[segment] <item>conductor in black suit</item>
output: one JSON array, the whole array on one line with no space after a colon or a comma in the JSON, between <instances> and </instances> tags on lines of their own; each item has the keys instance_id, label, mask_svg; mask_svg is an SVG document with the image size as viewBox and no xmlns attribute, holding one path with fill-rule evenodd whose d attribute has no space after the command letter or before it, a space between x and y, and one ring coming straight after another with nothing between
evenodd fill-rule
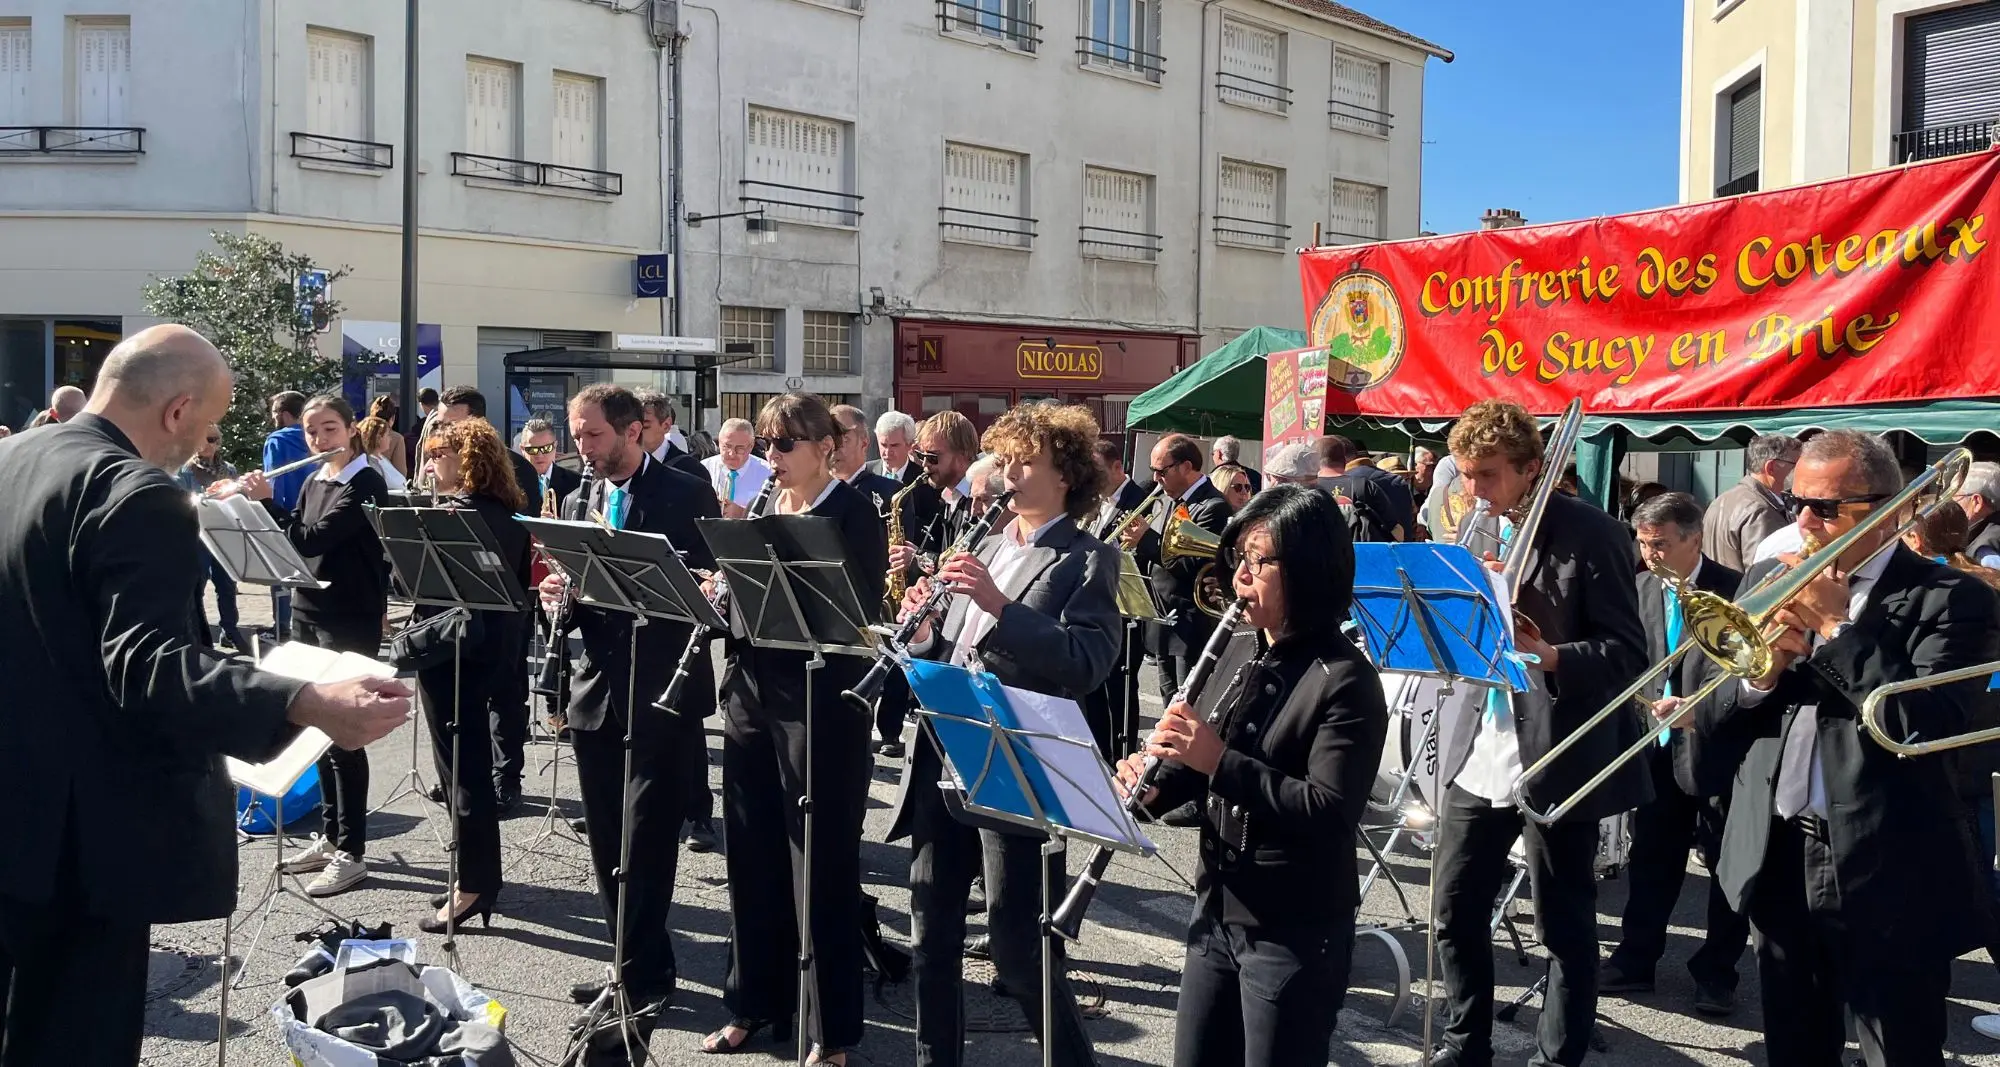
<instances>
[{"instance_id":1,"label":"conductor in black suit","mask_svg":"<svg viewBox=\"0 0 2000 1067\"><path fill-rule=\"evenodd\" d=\"M1175 432L1159 439L1150 456L1153 477L1165 490L1166 500L1149 526L1135 525L1122 532L1122 542L1148 574L1149 583L1160 622L1146 623L1147 651L1159 661L1159 681L1163 700L1170 702L1179 690L1214 622L1196 607L1196 577L1207 561L1190 558L1161 561L1161 543L1179 508L1185 506L1190 522L1219 537L1233 512L1223 495L1203 475L1203 453L1194 438Z\"/></svg>"},{"instance_id":2,"label":"conductor in black suit","mask_svg":"<svg viewBox=\"0 0 2000 1067\"><path fill-rule=\"evenodd\" d=\"M986 432L983 444L1003 462L1015 518L983 541L975 553L946 560L937 578L956 590L941 625L920 624L912 649L915 655L992 673L1004 685L1076 700L1096 688L1112 668L1122 624L1115 602L1118 552L1079 529L1077 521L1096 510L1100 472L1090 451L1098 427L1084 408L1026 405L1002 415ZM966 904L974 875L985 874L991 957L1001 981L1016 999L1038 1036L1051 1041L1053 1063L1074 1067L1095 1063L1073 990L1058 966L1053 982L1053 1022L1042 1025L1041 926L1042 833L967 816L958 794L939 788L945 766L927 723L906 760L890 839L911 836L912 962L916 985L918 1063L952 1067L962 1062L964 1034L962 984ZM905 616L928 597L932 579L911 586L904 599Z\"/></svg>"},{"instance_id":3,"label":"conductor in black suit","mask_svg":"<svg viewBox=\"0 0 2000 1067\"><path fill-rule=\"evenodd\" d=\"M581 606L576 613L584 647L567 710L590 846L609 934L615 935L622 818L632 818L632 865L627 880L625 969L621 978L634 1005L656 1002L676 991L677 969L668 923L678 857L676 839L688 801L685 747L700 744L699 720L713 708L715 688L710 658L697 655L674 715L659 714L651 704L666 688L691 634L689 625L650 618L639 631L636 663L632 657L630 615ZM714 562L693 520L720 515L715 494L705 479L696 479L654 462L639 446L640 405L628 389L601 383L586 388L569 401L571 438L598 475L589 495L571 497L564 517L575 521L601 517L613 528L665 535L690 568L713 568ZM629 727L634 735L630 813L625 810L624 739ZM573 999L586 1004L602 990L602 982L584 982L571 989ZM561 590L562 578L553 576L542 584L544 600ZM628 705L628 689L638 704Z\"/></svg>"},{"instance_id":4,"label":"conductor in black suit","mask_svg":"<svg viewBox=\"0 0 2000 1067\"><path fill-rule=\"evenodd\" d=\"M1495 900L1511 872L1508 855L1515 838L1523 838L1541 938L1552 959L1532 1066L1581 1063L1594 1022L1598 971L1594 865L1601 819L1651 800L1652 786L1644 765L1629 763L1551 827L1531 823L1513 806L1512 793L1522 771L1580 728L1644 669L1646 641L1635 598L1630 534L1623 525L1585 502L1550 492L1534 544L1509 544L1545 473L1542 439L1532 415L1513 402L1488 400L1470 406L1454 427L1448 443L1467 491L1491 504L1486 540L1474 539L1473 548L1524 567L1515 609L1528 623L1517 627L1516 648L1533 657L1528 692L1492 691L1442 756L1443 798L1434 876L1439 895L1437 944L1447 991L1445 1043L1432 1063L1484 1067L1492 1062L1493 965L1490 920ZM1652 727L1637 708L1599 724L1534 783L1524 799L1540 811L1559 803Z\"/></svg>"},{"instance_id":5,"label":"conductor in black suit","mask_svg":"<svg viewBox=\"0 0 2000 1067\"><path fill-rule=\"evenodd\" d=\"M1652 992L1657 964L1665 949L1668 925L1685 877L1689 850L1694 848L1711 873L1716 865L1726 808L1720 799L1704 796L1694 783L1686 729L1675 729L1646 757L1655 798L1632 813L1627 896L1620 942L1599 972L1601 993ZM1703 510L1691 495L1674 491L1647 500L1631 515L1642 561L1682 578L1694 588L1728 598L1734 596L1742 576L1703 554ZM1734 1010L1738 963L1748 941L1748 922L1731 908L1715 879L1708 879L1706 940L1687 963L1695 984L1694 1008L1704 1015L1725 1015ZM1649 569L1635 577L1639 611L1646 634L1648 663L1658 663L1689 637L1679 599L1665 580ZM1644 696L1658 716L1671 718L1684 697L1700 688L1708 661L1698 650L1685 655L1673 672Z\"/></svg>"},{"instance_id":6,"label":"conductor in black suit","mask_svg":"<svg viewBox=\"0 0 2000 1067\"><path fill-rule=\"evenodd\" d=\"M0 1053L8 1067L134 1065L140 1057L150 925L221 919L233 910L238 892L233 796L223 756L261 763L279 753L303 727L317 727L343 748L360 750L408 719L410 693L400 682L373 680L311 685L260 672L248 661L207 650L195 627L204 575L195 508L172 478L230 406L231 375L221 355L194 331L171 325L149 328L119 343L106 358L84 412L61 424L0 442L0 674L11 688L0 706L0 803L19 816L0 838Z\"/></svg>"},{"instance_id":7,"label":"conductor in black suit","mask_svg":"<svg viewBox=\"0 0 2000 1067\"><path fill-rule=\"evenodd\" d=\"M1695 766L1702 786L1728 789L1731 802L1717 875L1731 903L1746 913L1756 934L1767 1056L1772 1064L1830 1067L1843 1062L1844 1013L1851 1015L1863 1059L1871 1066L1942 1063L1951 959L1983 944L1989 917L1967 822L1950 782L1949 761L1923 757L1903 759L1884 749L1861 728L1859 707L1873 688L2000 659L2000 616L1993 594L1978 578L1918 556L1900 544L1874 554L1895 532L1892 522L1871 530L1780 611L1775 666L1762 679L1726 682L1715 699L1695 709ZM1805 442L1788 497L1801 533L1824 544L1856 526L1903 485L1896 457L1879 437L1832 429ZM1961 731L1986 685L1978 681L1918 690L1886 701L1885 726L1898 739L1936 738ZM1777 564L1768 560L1747 571L1745 589L1763 580Z\"/></svg>"}]
</instances>

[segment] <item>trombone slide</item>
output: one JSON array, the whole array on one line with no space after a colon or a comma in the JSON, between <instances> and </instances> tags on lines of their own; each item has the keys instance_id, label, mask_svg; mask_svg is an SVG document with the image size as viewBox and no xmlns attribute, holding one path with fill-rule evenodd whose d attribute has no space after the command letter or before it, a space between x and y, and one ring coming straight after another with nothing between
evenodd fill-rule
<instances>
[{"instance_id":1,"label":"trombone slide","mask_svg":"<svg viewBox=\"0 0 2000 1067\"><path fill-rule=\"evenodd\" d=\"M1878 745L1900 757L1909 758L2000 740L2000 727L1971 731L1926 741L1906 741L1890 736L1885 720L1887 702L1890 698L1907 692L1991 677L2000 670L2000 660L1985 663L1882 685L1871 691L1864 699L1861 709L1861 721L1864 729Z\"/></svg>"}]
</instances>

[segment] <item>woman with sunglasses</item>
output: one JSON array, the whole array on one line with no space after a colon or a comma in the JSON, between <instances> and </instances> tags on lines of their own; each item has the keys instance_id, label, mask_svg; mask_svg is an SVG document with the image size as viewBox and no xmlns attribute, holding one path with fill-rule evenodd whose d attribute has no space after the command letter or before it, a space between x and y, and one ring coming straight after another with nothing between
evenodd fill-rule
<instances>
[{"instance_id":1,"label":"woman with sunglasses","mask_svg":"<svg viewBox=\"0 0 2000 1067\"><path fill-rule=\"evenodd\" d=\"M1222 561L1233 566L1233 593L1244 601L1248 629L1231 638L1197 704L1173 703L1149 738L1146 753L1166 762L1145 801L1149 810L1162 813L1193 799L1202 810L1196 909L1189 933L1177 1012L1175 1067L1322 1067L1347 984L1359 891L1354 869L1354 839L1386 737L1387 710L1376 670L1339 630L1352 598L1355 553L1334 499L1315 488L1283 484L1266 490L1235 515L1222 535ZM1138 781L1144 756L1136 753L1119 763L1119 783L1128 790Z\"/></svg>"},{"instance_id":2,"label":"woman with sunglasses","mask_svg":"<svg viewBox=\"0 0 2000 1067\"><path fill-rule=\"evenodd\" d=\"M493 745L487 701L505 681L515 641L528 620L525 612L477 611L474 616L457 664L450 660L418 672L439 782L448 783L455 813L458 856L457 883L431 902L438 912L419 921L420 930L443 933L449 920L461 927L475 915L487 922L502 884L499 814L492 778ZM498 433L484 419L468 419L437 427L424 444L424 470L433 477L441 506L464 509L477 515L492 533L504 563L525 586L529 578L530 538L514 517L524 499ZM418 620L438 614L444 609L419 607ZM457 724L457 766L453 766L454 717Z\"/></svg>"},{"instance_id":3,"label":"woman with sunglasses","mask_svg":"<svg viewBox=\"0 0 2000 1067\"><path fill-rule=\"evenodd\" d=\"M731 919L731 960L723 995L732 1021L703 1040L704 1053L741 1051L763 1029L787 1041L796 1004L799 894L808 894L814 959L803 1026L815 1044L810 1063L843 1064L863 1033L860 840L872 760L868 751L871 723L842 704L840 694L867 673L868 659L829 652L822 667L808 673L806 652L757 647L731 639L720 685L723 702L723 790ZM831 520L842 537L846 573L864 607L882 602L886 535L872 501L831 472L839 434L828 406L816 395L793 392L767 402L755 426L776 486L764 514L813 516ZM814 841L810 887L803 884L803 829L799 801L810 772ZM812 749L806 744L808 698L812 708Z\"/></svg>"}]
</instances>

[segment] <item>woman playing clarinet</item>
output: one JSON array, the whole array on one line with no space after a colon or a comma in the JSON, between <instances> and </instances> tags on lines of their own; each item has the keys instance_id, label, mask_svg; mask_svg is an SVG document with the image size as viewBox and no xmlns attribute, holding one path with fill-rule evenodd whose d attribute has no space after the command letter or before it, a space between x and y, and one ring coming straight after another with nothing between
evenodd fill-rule
<instances>
[{"instance_id":1,"label":"woman playing clarinet","mask_svg":"<svg viewBox=\"0 0 2000 1067\"><path fill-rule=\"evenodd\" d=\"M418 672L439 780L447 783L457 817L458 881L433 903L439 910L418 923L425 932L444 933L449 919L456 928L475 915L487 922L502 881L499 816L495 791L491 784L493 749L487 701L507 671L522 669L510 651L527 619L525 612L477 611L458 665L449 661ZM524 585L529 579L530 538L514 517L524 499L497 431L483 419L473 418L437 427L423 445L424 467L432 476L442 505L474 511L492 533L503 561ZM457 725L457 767L452 767L454 719ZM443 608L418 608L419 618L439 613Z\"/></svg>"},{"instance_id":2,"label":"woman playing clarinet","mask_svg":"<svg viewBox=\"0 0 2000 1067\"><path fill-rule=\"evenodd\" d=\"M1340 631L1352 598L1355 553L1336 502L1317 488L1289 485L1266 489L1235 515L1222 536L1221 556L1251 628L1228 642L1198 709L1174 701L1149 739L1147 753L1165 762L1145 806L1162 813L1193 799L1201 801L1200 865L1177 1012L1175 1067L1321 1067L1347 985L1359 892L1354 866L1355 836L1387 733L1385 700L1374 668ZM1140 777L1143 755L1121 761L1118 780L1127 789Z\"/></svg>"},{"instance_id":3,"label":"woman playing clarinet","mask_svg":"<svg viewBox=\"0 0 2000 1067\"><path fill-rule=\"evenodd\" d=\"M313 453L336 451L302 486L296 510L286 511L273 503L270 483L255 471L241 479L239 490L246 497L263 502L324 588L298 588L294 594L293 637L322 648L375 658L379 654L386 608L389 569L382 547L364 509L386 503L386 484L363 450L350 405L338 395L326 394L308 399L302 411L303 432ZM287 873L319 873L304 891L318 898L347 891L364 880L369 771L366 752L332 748L319 761L324 831L285 864Z\"/></svg>"},{"instance_id":4,"label":"woman playing clarinet","mask_svg":"<svg viewBox=\"0 0 2000 1067\"><path fill-rule=\"evenodd\" d=\"M731 960L723 995L733 1020L704 1039L701 1048L710 1053L738 1052L763 1029L787 1041L795 1005L798 969L797 894L808 893L814 956L803 1025L814 1044L811 1063L844 1064L863 1028L860 839L872 759L868 750L872 724L843 704L840 694L867 672L867 659L828 653L823 667L807 673L807 652L757 647L732 638L723 673L723 791L731 915ZM793 392L767 402L754 428L778 486L766 514L823 516L837 524L845 549L845 570L863 606L882 602L887 545L881 521L871 501L830 471L838 434L830 409L819 396ZM798 804L811 761L814 854L810 887L803 880L804 827ZM807 749L807 684L811 685L812 747ZM854 635L823 635L832 640L851 641Z\"/></svg>"}]
</instances>

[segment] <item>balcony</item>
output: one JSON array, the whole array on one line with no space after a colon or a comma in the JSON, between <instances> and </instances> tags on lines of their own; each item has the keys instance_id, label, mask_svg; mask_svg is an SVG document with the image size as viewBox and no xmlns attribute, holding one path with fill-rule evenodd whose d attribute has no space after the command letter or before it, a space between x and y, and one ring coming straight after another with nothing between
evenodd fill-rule
<instances>
[{"instance_id":1,"label":"balcony","mask_svg":"<svg viewBox=\"0 0 2000 1067\"><path fill-rule=\"evenodd\" d=\"M1129 73L1157 83L1162 79L1164 70L1164 56L1142 50L1125 43L1114 42L1086 36L1077 36L1077 53L1083 65L1100 67Z\"/></svg>"},{"instance_id":2,"label":"balcony","mask_svg":"<svg viewBox=\"0 0 2000 1067\"><path fill-rule=\"evenodd\" d=\"M1280 222L1222 215L1215 215L1213 233L1218 244L1266 250L1284 251L1289 239L1290 225Z\"/></svg>"},{"instance_id":3,"label":"balcony","mask_svg":"<svg viewBox=\"0 0 2000 1067\"><path fill-rule=\"evenodd\" d=\"M366 169L387 170L394 168L394 150L391 144L326 136L300 132L291 132L291 158Z\"/></svg>"},{"instance_id":4,"label":"balcony","mask_svg":"<svg viewBox=\"0 0 2000 1067\"><path fill-rule=\"evenodd\" d=\"M0 126L0 157L56 156L85 158L108 157L129 157L143 154L143 128L118 127Z\"/></svg>"},{"instance_id":5,"label":"balcony","mask_svg":"<svg viewBox=\"0 0 2000 1067\"><path fill-rule=\"evenodd\" d=\"M1042 25L1033 21L1033 2L1022 2L1018 6L1021 16L1008 15L974 0L937 0L937 12L941 32L957 35L979 35L1003 42L1023 52L1034 54L1042 41ZM1007 0L1000 0L1000 7L1016 7Z\"/></svg>"},{"instance_id":6,"label":"balcony","mask_svg":"<svg viewBox=\"0 0 2000 1067\"><path fill-rule=\"evenodd\" d=\"M1336 99L1329 99L1328 104L1329 128L1387 138L1393 128L1393 115L1386 111L1364 107Z\"/></svg>"},{"instance_id":7,"label":"balcony","mask_svg":"<svg viewBox=\"0 0 2000 1067\"><path fill-rule=\"evenodd\" d=\"M1085 257L1151 263L1156 261L1162 247L1163 235L1112 228L1086 225L1079 228L1081 252Z\"/></svg>"},{"instance_id":8,"label":"balcony","mask_svg":"<svg viewBox=\"0 0 2000 1067\"><path fill-rule=\"evenodd\" d=\"M864 198L854 193L744 178L739 182L742 192L738 201L753 208L762 207L767 217L808 224L843 227L857 227L862 214L857 205Z\"/></svg>"},{"instance_id":9,"label":"balcony","mask_svg":"<svg viewBox=\"0 0 2000 1067\"><path fill-rule=\"evenodd\" d=\"M1714 194L1718 198L1756 192L1759 188L1759 180L1760 172L1754 170L1737 178L1718 185Z\"/></svg>"},{"instance_id":10,"label":"balcony","mask_svg":"<svg viewBox=\"0 0 2000 1067\"><path fill-rule=\"evenodd\" d=\"M2000 121L1989 120L1976 122L1930 127L1896 133L1891 138L1892 162L1898 164L1921 161L1986 150L2000 140Z\"/></svg>"},{"instance_id":11,"label":"balcony","mask_svg":"<svg viewBox=\"0 0 2000 1067\"><path fill-rule=\"evenodd\" d=\"M615 172L460 152L452 152L452 174L456 176L525 187L537 187L605 196L622 195L622 175Z\"/></svg>"},{"instance_id":12,"label":"balcony","mask_svg":"<svg viewBox=\"0 0 2000 1067\"><path fill-rule=\"evenodd\" d=\"M1219 101L1278 115L1287 115L1293 90L1284 85L1262 81L1228 71L1218 71L1216 87Z\"/></svg>"},{"instance_id":13,"label":"balcony","mask_svg":"<svg viewBox=\"0 0 2000 1067\"><path fill-rule=\"evenodd\" d=\"M941 234L943 240L1026 250L1032 247L1037 219L942 205L939 210Z\"/></svg>"}]
</instances>

